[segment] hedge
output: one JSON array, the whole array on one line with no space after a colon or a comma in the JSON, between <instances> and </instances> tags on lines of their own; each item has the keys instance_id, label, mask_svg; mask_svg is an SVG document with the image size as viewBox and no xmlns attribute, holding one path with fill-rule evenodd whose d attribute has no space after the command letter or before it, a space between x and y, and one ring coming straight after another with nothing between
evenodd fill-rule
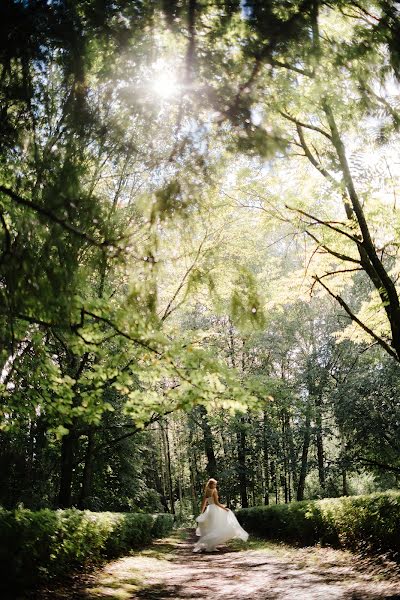
<instances>
[{"instance_id":1,"label":"hedge","mask_svg":"<svg viewBox=\"0 0 400 600\"><path fill-rule=\"evenodd\" d=\"M251 533L272 539L298 543L302 545L313 545L317 543L372 554L386 553L400 561L400 492L392 491L367 495L310 501L294 502L287 504L264 506L238 510L236 514L239 521L245 529Z\"/></svg>"},{"instance_id":2,"label":"hedge","mask_svg":"<svg viewBox=\"0 0 400 600\"><path fill-rule=\"evenodd\" d=\"M139 548L148 543L154 538L166 535L173 527L173 516L168 514L153 515L140 513L120 513L80 511L74 509L53 511L46 509L35 512L23 509L12 511L0 510L0 584L3 589L25 589L65 574L75 569L126 553L135 548Z\"/></svg>"}]
</instances>

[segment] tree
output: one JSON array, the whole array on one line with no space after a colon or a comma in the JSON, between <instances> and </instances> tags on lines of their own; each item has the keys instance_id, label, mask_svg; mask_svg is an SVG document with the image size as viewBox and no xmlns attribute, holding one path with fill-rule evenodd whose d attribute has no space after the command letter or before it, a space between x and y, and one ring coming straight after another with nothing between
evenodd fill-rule
<instances>
[{"instance_id":1,"label":"tree","mask_svg":"<svg viewBox=\"0 0 400 600\"><path fill-rule=\"evenodd\" d=\"M148 495L148 503L181 513L189 497L193 511L203 478L218 475L232 505L276 501L336 493L340 476L345 489L352 487L346 477L362 464L396 473L397 460L387 447L380 457L371 448L383 430L390 443L396 432L391 386L379 388L379 398L387 404L386 420L381 421L367 397L376 382L357 370L371 341L399 361L400 308L397 288L398 244L397 172L390 163L398 136L398 113L393 92L399 67L397 10L390 2L263 1L208 3L191 1L178 3L6 2L2 8L4 33L0 42L1 151L0 172L0 331L2 464L8 489L2 501L11 506L25 500L29 505L106 506L101 485L110 489L110 503L119 509L135 508L135 488ZM372 436L362 440L362 428L357 428L357 455L348 448L352 426L362 407L370 407ZM160 473L124 457L123 452L141 452L160 467ZM347 380L352 382L353 408L335 396ZM396 376L377 353L372 369L376 379L383 364L395 389ZM325 292L339 303L347 321L322 296ZM180 411L186 411L190 432L183 431ZM374 153L380 168L368 164L367 150ZM349 319L359 327L354 345Z\"/></svg>"},{"instance_id":2,"label":"tree","mask_svg":"<svg viewBox=\"0 0 400 600\"><path fill-rule=\"evenodd\" d=\"M191 63L199 88L191 99L194 108L210 106L217 111L217 125L224 125L227 139L234 139L240 151L266 159L278 153L294 158L300 153L326 181L316 193L329 198L330 209L315 215L309 203L291 204L287 212L279 199L272 199L276 216L292 222L291 210L298 213L301 230L314 242L310 252L328 253L327 270L315 274L314 279L338 301L350 318L397 360L399 356L399 298L391 270L397 255L394 229L381 254L379 239L375 234L376 221L369 206L378 199L373 185L361 185L349 158L350 132L359 148L368 144L372 148L396 138L399 117L387 91L380 95L375 91L378 85L389 86L391 77L398 75L399 55L393 41L399 26L396 10L389 2L332 3L306 0L300 3L248 2L238 16L238 5L225 13L208 32L201 30L208 10L197 2L192 5L194 22L204 35L192 38L195 59ZM362 270L372 286L371 303L377 298L389 329L383 332L355 309L327 283L327 278L346 273L350 276L357 270ZM368 121L378 110L385 113L385 120L379 137L368 131ZM260 199L261 209L272 203L268 195ZM323 227L324 231L317 235L314 229ZM369 180L369 173L365 170L363 180ZM349 123L357 123L360 127L349 128ZM381 201L382 209L387 210L386 203ZM233 38L236 51L231 52ZM339 222L334 216L340 210ZM365 206L365 193L370 197Z\"/></svg>"}]
</instances>

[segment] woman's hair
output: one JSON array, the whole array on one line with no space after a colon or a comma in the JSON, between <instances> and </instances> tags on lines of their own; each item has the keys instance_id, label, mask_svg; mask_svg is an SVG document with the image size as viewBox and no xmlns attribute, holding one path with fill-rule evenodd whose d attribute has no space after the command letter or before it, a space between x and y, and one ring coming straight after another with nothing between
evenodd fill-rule
<instances>
[{"instance_id":1,"label":"woman's hair","mask_svg":"<svg viewBox=\"0 0 400 600\"><path fill-rule=\"evenodd\" d=\"M205 494L208 488L209 488L210 484L214 483L215 485L217 484L217 480L213 479L215 478L210 478L205 485Z\"/></svg>"}]
</instances>

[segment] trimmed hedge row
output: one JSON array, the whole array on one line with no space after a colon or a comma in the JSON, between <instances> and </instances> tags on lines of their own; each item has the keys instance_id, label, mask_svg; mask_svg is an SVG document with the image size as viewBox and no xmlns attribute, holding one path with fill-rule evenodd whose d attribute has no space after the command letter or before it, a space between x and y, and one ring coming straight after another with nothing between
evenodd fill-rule
<instances>
[{"instance_id":1,"label":"trimmed hedge row","mask_svg":"<svg viewBox=\"0 0 400 600\"><path fill-rule=\"evenodd\" d=\"M80 511L74 509L53 511L46 509L35 512L23 509L12 511L0 511L0 581L3 588L15 587L19 589L27 588L69 572L73 569L98 562L105 558L115 557L128 552L133 548L139 548L149 543L151 539L164 536L172 529L174 521L172 515L166 514L153 515L140 513L119 513Z\"/></svg>"},{"instance_id":2,"label":"trimmed hedge row","mask_svg":"<svg viewBox=\"0 0 400 600\"><path fill-rule=\"evenodd\" d=\"M272 539L299 543L303 545L312 545L317 543L369 553L386 553L400 561L400 492L393 491L362 496L345 497L312 501L295 502L288 504L264 506L238 510L236 514L239 521L245 529L251 533Z\"/></svg>"}]
</instances>

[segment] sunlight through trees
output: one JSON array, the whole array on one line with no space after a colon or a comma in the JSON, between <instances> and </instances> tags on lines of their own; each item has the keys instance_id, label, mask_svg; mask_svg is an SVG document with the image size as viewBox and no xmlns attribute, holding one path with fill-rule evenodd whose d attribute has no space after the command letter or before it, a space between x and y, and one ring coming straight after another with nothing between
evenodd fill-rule
<instances>
[{"instance_id":1,"label":"sunlight through trees","mask_svg":"<svg viewBox=\"0 0 400 600\"><path fill-rule=\"evenodd\" d=\"M6 507L71 507L123 511L169 511L184 519L196 513L205 477L218 477L223 498L232 508L369 492L398 487L400 471L400 306L399 285L400 177L399 12L397 3L381 0L340 1L302 0L279 2L274 0L155 2L53 2L8 0L1 6L0 67L0 392L0 504Z\"/></svg>"}]
</instances>

